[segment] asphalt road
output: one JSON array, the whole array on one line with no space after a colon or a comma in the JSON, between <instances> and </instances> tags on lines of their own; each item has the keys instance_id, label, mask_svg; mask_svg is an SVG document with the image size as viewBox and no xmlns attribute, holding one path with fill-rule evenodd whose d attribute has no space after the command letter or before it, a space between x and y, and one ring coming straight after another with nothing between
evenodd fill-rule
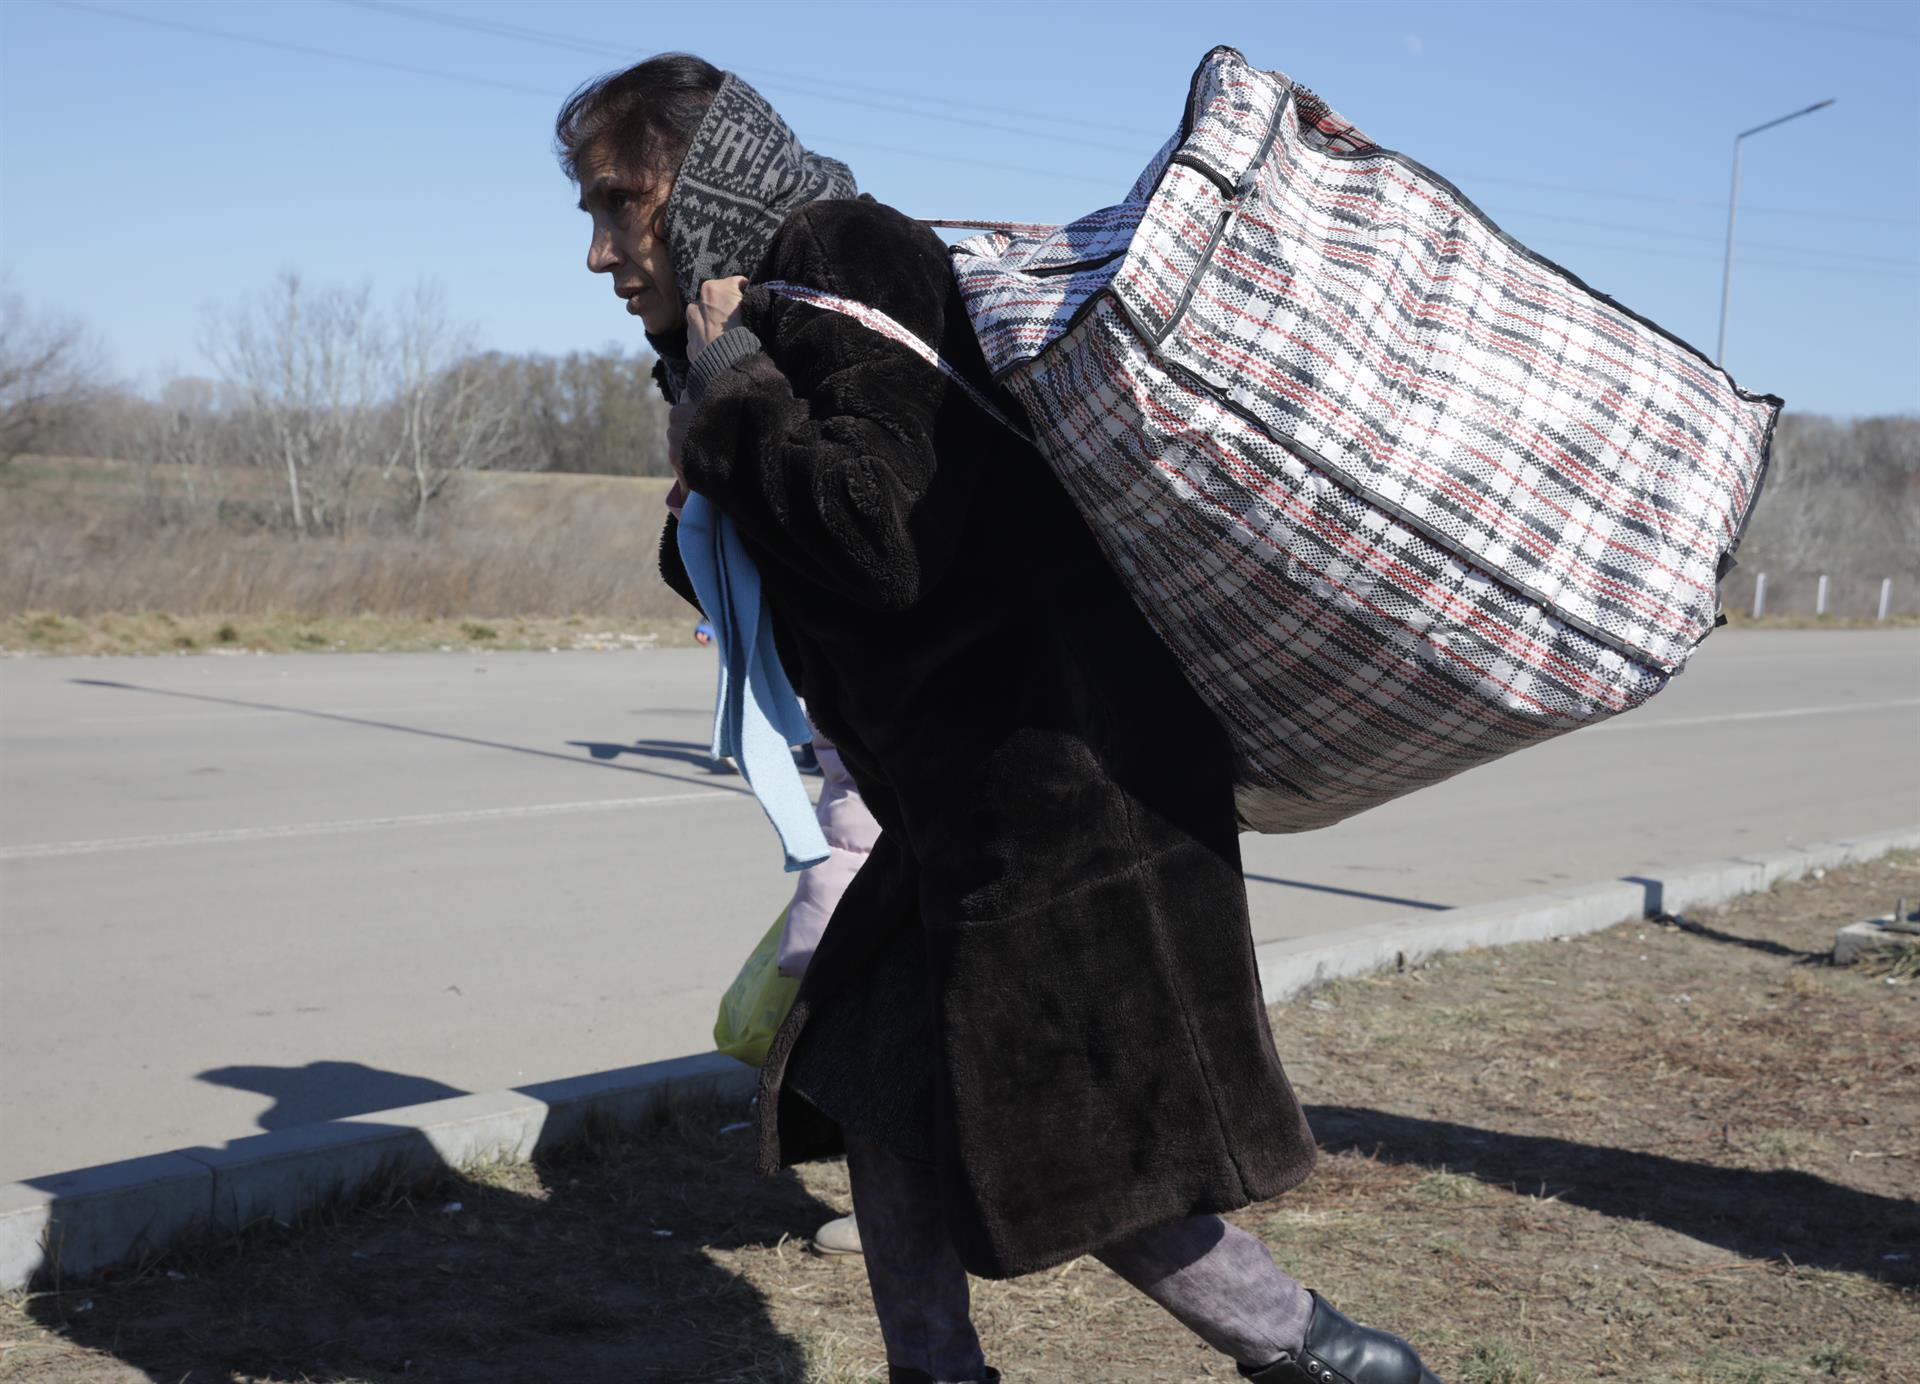
<instances>
[{"instance_id":1,"label":"asphalt road","mask_svg":"<svg viewBox=\"0 0 1920 1384\"><path fill-rule=\"evenodd\" d=\"M712 775L702 755L712 683L711 654L693 650L632 653L37 659L0 662L0 1182L352 1113L638 1063L707 1047L716 998L789 893L772 832L737 778ZM1318 834L1243 840L1257 939L1266 940L1863 832L1920 821L1920 631L1719 632L1675 686L1644 712L1530 751Z\"/></svg>"}]
</instances>

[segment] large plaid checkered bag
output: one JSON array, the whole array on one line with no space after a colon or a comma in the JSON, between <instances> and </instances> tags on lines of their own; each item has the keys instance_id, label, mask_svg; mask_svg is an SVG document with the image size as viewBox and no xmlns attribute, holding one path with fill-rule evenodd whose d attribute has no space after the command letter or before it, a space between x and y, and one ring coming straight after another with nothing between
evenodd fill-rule
<instances>
[{"instance_id":1,"label":"large plaid checkered bag","mask_svg":"<svg viewBox=\"0 0 1920 1384\"><path fill-rule=\"evenodd\" d=\"M1220 47L1199 66L1181 127L1124 200L1063 227L1002 229L955 246L955 271L986 358L1131 593L1230 733L1244 766L1238 806L1247 827L1279 833L1317 828L1523 747L1637 707L1666 685L1717 621L1717 588L1758 492L1781 399L1744 392L1698 352L1508 237L1452 184L1408 157L1378 148L1309 91Z\"/></svg>"}]
</instances>

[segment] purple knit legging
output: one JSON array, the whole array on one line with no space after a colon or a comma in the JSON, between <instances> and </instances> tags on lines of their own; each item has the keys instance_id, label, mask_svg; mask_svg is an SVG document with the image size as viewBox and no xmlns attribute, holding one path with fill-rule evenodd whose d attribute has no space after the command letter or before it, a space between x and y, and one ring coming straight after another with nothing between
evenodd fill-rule
<instances>
[{"instance_id":1,"label":"purple knit legging","mask_svg":"<svg viewBox=\"0 0 1920 1384\"><path fill-rule=\"evenodd\" d=\"M967 1276L941 1222L932 1168L850 1138L848 1160L856 1213L869 1279L890 1365L922 1370L938 1384L965 1384L985 1378L985 1361L970 1318ZM1276 1266L1262 1241L1212 1215L1188 1217L1129 1235L1096 1251L1094 1256L1213 1346L1242 1364L1263 1366L1300 1351L1313 1306L1308 1292Z\"/></svg>"}]
</instances>

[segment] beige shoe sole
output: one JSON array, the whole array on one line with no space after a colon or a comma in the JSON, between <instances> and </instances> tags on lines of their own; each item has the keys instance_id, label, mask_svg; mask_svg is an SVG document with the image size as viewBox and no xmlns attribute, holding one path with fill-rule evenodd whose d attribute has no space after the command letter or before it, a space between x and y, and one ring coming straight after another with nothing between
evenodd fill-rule
<instances>
[{"instance_id":1,"label":"beige shoe sole","mask_svg":"<svg viewBox=\"0 0 1920 1384\"><path fill-rule=\"evenodd\" d=\"M812 1252L823 1257L834 1258L861 1256L863 1249L856 1220L852 1214L825 1223L816 1232L811 1243Z\"/></svg>"}]
</instances>

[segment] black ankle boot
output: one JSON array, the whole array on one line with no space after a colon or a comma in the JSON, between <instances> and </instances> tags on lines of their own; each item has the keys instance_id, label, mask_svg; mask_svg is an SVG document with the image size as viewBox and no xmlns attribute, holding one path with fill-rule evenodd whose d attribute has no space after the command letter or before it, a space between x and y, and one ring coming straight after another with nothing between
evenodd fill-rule
<instances>
[{"instance_id":1,"label":"black ankle boot","mask_svg":"<svg viewBox=\"0 0 1920 1384\"><path fill-rule=\"evenodd\" d=\"M1257 1384L1441 1384L1437 1377L1427 1370L1412 1347L1398 1337L1354 1323L1313 1292L1313 1310L1300 1356L1257 1369L1242 1365L1239 1372Z\"/></svg>"}]
</instances>

